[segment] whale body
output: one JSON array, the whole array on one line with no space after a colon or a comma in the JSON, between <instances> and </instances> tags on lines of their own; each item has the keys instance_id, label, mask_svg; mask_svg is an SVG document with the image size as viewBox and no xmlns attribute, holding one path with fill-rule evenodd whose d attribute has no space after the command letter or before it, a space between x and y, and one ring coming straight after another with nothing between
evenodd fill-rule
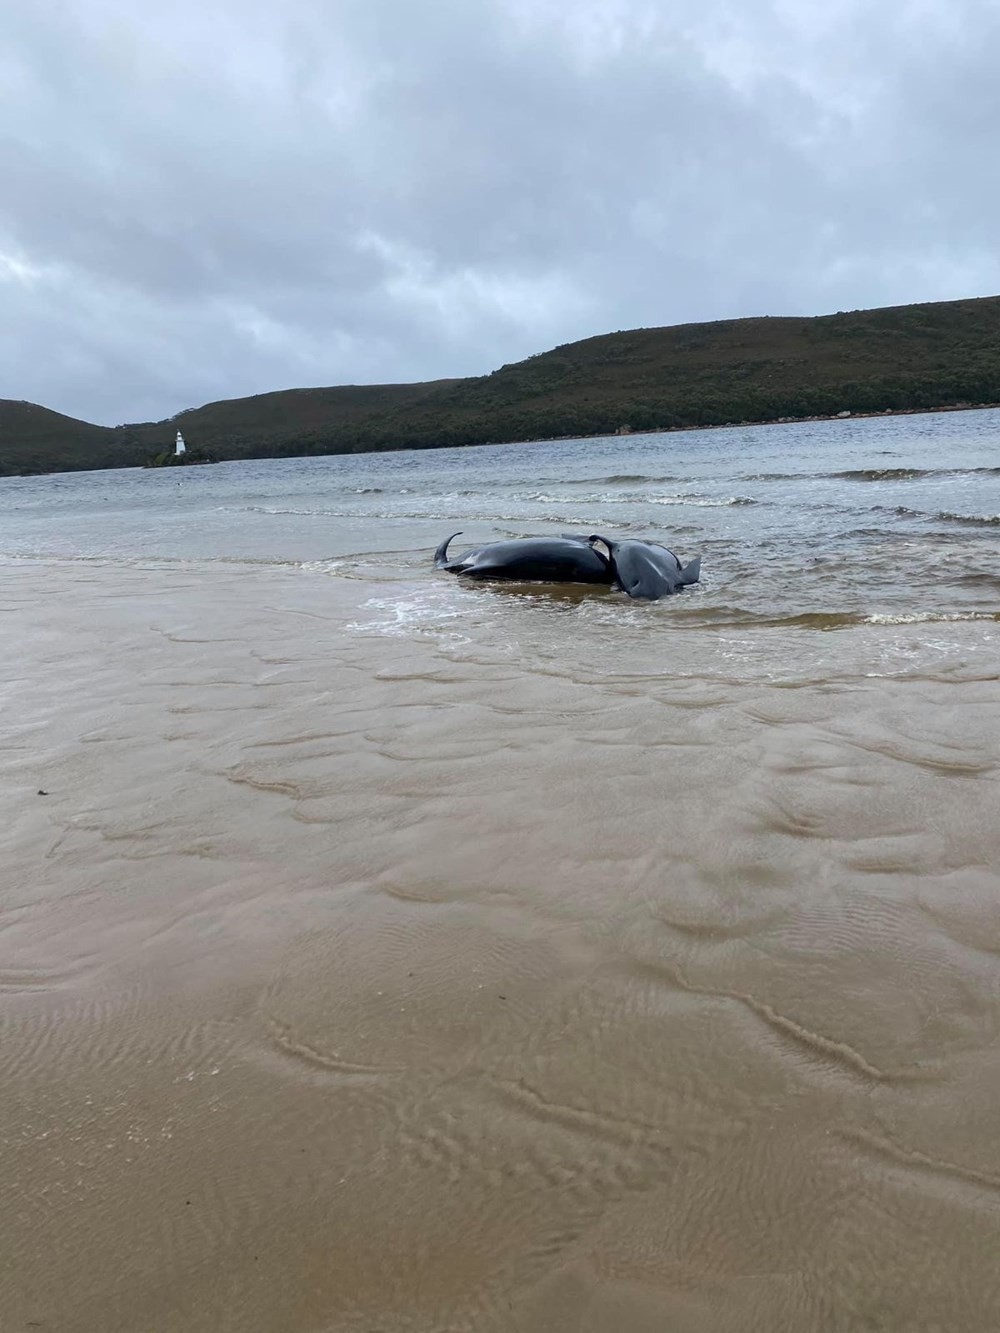
<instances>
[{"instance_id":1,"label":"whale body","mask_svg":"<svg viewBox=\"0 0 1000 1333\"><path fill-rule=\"evenodd\" d=\"M588 539L593 549L599 549L601 544L606 549L616 585L631 598L657 600L699 581L701 561L699 557L684 565L670 549L659 543L630 539L617 541L595 534Z\"/></svg>"},{"instance_id":2,"label":"whale body","mask_svg":"<svg viewBox=\"0 0 1000 1333\"><path fill-rule=\"evenodd\" d=\"M434 557L436 567L460 576L480 580L576 582L617 586L631 598L657 600L699 580L700 557L684 567L674 553L661 544L630 539L619 541L599 535L521 538L487 544L449 560L448 547L458 532L443 540Z\"/></svg>"},{"instance_id":3,"label":"whale body","mask_svg":"<svg viewBox=\"0 0 1000 1333\"><path fill-rule=\"evenodd\" d=\"M435 567L472 579L595 583L612 584L613 576L608 557L590 544L588 540L568 537L545 537L516 539L487 544L449 561L447 553L448 544L460 533L455 533L441 544L435 554Z\"/></svg>"}]
</instances>

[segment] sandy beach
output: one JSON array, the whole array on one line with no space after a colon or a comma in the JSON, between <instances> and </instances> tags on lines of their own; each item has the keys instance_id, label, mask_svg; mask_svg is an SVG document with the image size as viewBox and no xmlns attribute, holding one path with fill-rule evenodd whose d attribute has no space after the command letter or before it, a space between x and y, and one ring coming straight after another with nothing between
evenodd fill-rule
<instances>
[{"instance_id":1,"label":"sandy beach","mask_svg":"<svg viewBox=\"0 0 1000 1333\"><path fill-rule=\"evenodd\" d=\"M77 1333L702 1333L986 1333L1000 1323L998 788L1000 769L996 413L725 432L646 439L190 469L183 478L138 472L6 481L0 489L0 1150L0 1326ZM433 569L430 554L441 536L562 530L573 525L666 535L684 556L703 555L703 582L681 596L642 606L604 588L471 585Z\"/></svg>"},{"instance_id":2,"label":"sandy beach","mask_svg":"<svg viewBox=\"0 0 1000 1333\"><path fill-rule=\"evenodd\" d=\"M534 671L464 649L358 631L364 585L276 572L26 563L5 578L2 1052L4 1327L76 1330L719 1329L986 1329L1000 1311L1000 1171L993 1128L1000 1077L996 904L996 679L835 680L769 685L543 663Z\"/></svg>"}]
</instances>

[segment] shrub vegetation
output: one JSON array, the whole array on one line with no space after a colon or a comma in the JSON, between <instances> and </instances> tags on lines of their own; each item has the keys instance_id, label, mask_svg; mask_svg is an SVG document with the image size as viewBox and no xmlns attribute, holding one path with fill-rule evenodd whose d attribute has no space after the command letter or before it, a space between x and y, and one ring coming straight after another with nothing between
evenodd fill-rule
<instances>
[{"instance_id":1,"label":"shrub vegetation","mask_svg":"<svg viewBox=\"0 0 1000 1333\"><path fill-rule=\"evenodd\" d=\"M669 429L862 412L917 410L1000 401L1000 297L851 312L812 318L763 317L612 333L565 345L479 377L412 384L295 389L206 404L165 421L101 428L28 403L0 400L0 474L137 466L170 449L178 425L196 448L215 461L466 445L612 433L625 424L633 430Z\"/></svg>"}]
</instances>

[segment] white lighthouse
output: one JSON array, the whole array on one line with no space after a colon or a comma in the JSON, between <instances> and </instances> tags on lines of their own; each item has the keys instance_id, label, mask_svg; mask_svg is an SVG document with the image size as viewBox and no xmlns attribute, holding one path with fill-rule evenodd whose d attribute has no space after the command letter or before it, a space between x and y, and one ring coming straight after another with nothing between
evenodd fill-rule
<instances>
[{"instance_id":1,"label":"white lighthouse","mask_svg":"<svg viewBox=\"0 0 1000 1333\"><path fill-rule=\"evenodd\" d=\"M175 456L180 457L186 453L186 446L181 432L179 429L176 435Z\"/></svg>"}]
</instances>

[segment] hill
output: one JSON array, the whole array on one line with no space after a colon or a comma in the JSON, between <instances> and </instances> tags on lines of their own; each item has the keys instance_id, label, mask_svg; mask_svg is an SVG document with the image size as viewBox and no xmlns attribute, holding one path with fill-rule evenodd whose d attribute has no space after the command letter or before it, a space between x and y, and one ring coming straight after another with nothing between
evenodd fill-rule
<instances>
[{"instance_id":1,"label":"hill","mask_svg":"<svg viewBox=\"0 0 1000 1333\"><path fill-rule=\"evenodd\" d=\"M114 430L90 424L28 402L0 400L0 475L98 467L128 466L137 461L135 450L119 440Z\"/></svg>"},{"instance_id":2,"label":"hill","mask_svg":"<svg viewBox=\"0 0 1000 1333\"><path fill-rule=\"evenodd\" d=\"M0 474L138 465L170 446L179 424L189 442L220 460L459 445L606 433L626 424L633 429L674 428L861 412L924 409L967 403L1000 402L1000 296L800 318L761 317L605 334L562 346L480 377L409 384L285 390L192 408L164 422L100 428L30 404L0 400Z\"/></svg>"}]
</instances>

